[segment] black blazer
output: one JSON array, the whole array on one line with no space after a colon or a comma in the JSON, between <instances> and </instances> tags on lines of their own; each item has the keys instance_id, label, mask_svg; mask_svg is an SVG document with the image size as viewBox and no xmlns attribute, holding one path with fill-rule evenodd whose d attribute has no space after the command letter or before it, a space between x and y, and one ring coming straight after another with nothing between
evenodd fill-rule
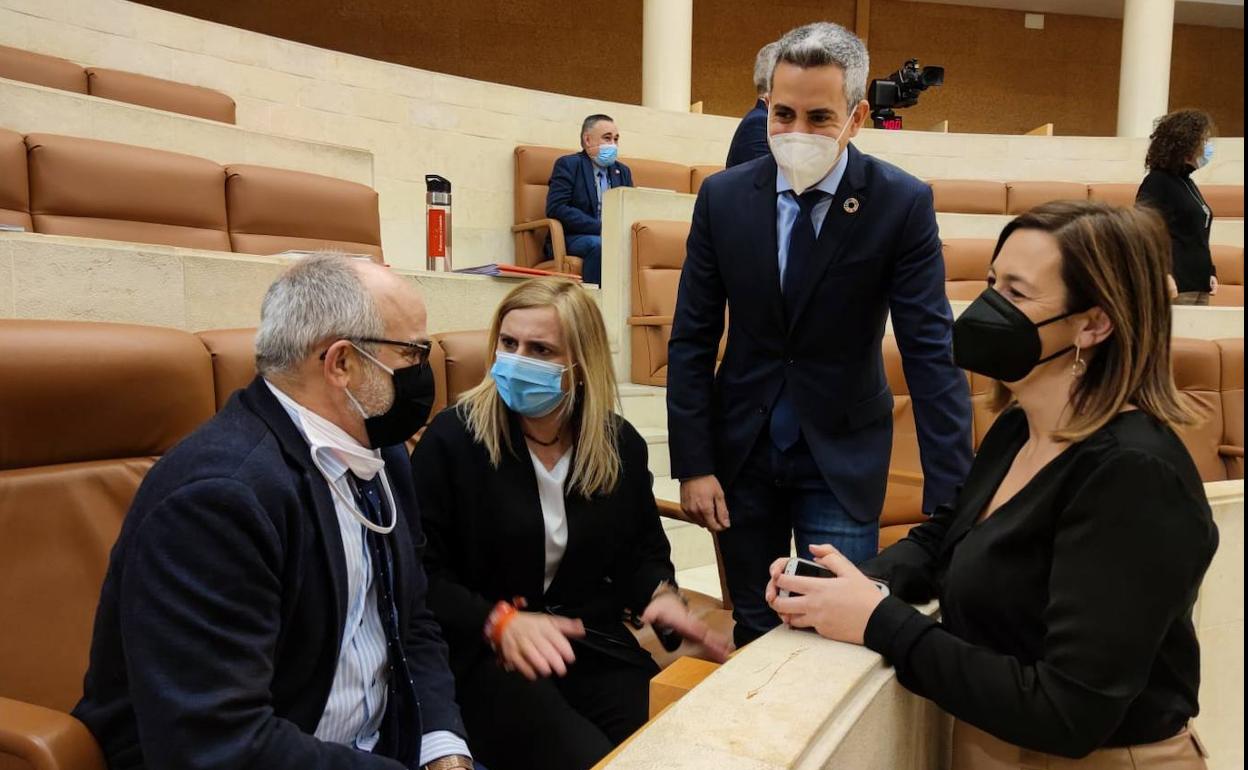
<instances>
[{"instance_id":1,"label":"black blazer","mask_svg":"<svg viewBox=\"0 0 1248 770\"><path fill-rule=\"evenodd\" d=\"M806 439L825 480L849 513L859 521L875 520L882 508L890 456L892 398L883 367L881 342L890 313L915 411L924 477L924 511L951 500L971 464L971 410L966 376L953 364L951 349L952 314L945 293L943 260L930 187L894 166L862 154L851 145L845 174L820 232L810 279L791 313L786 313L777 260L776 163L770 155L708 177L697 197L680 281L670 343L667 399L673 476L680 479L715 473L723 485L731 484L769 419L769 411L786 381ZM728 304L731 314L726 351L717 372L715 358Z\"/></svg>"},{"instance_id":2,"label":"black blazer","mask_svg":"<svg viewBox=\"0 0 1248 770\"><path fill-rule=\"evenodd\" d=\"M598 194L594 175L596 167L586 153L581 152L561 157L555 162L549 184L545 216L561 221L565 235L601 235L601 222L598 212ZM619 161L606 170L609 188L624 186L633 187L633 181L630 168Z\"/></svg>"},{"instance_id":3,"label":"black blazer","mask_svg":"<svg viewBox=\"0 0 1248 770\"><path fill-rule=\"evenodd\" d=\"M768 112L765 102L760 98L753 107L743 118L733 135L726 161L726 167L729 168L771 154L768 138Z\"/></svg>"},{"instance_id":4,"label":"black blazer","mask_svg":"<svg viewBox=\"0 0 1248 770\"><path fill-rule=\"evenodd\" d=\"M103 747L110 768L329 770L344 768L399 770L405 766L390 757L418 757L422 733L445 729L464 736L441 632L425 604L426 580L419 561L420 523L407 457L399 446L383 450L387 475L403 516L392 533L396 598L406 654L419 702L388 702L380 743L374 755L314 739L335 675L347 605L347 577L339 526L330 489L311 462L307 442L260 378L233 396L222 411L163 457L146 476L124 521L103 585L83 698L74 710Z\"/></svg>"},{"instance_id":5,"label":"black blazer","mask_svg":"<svg viewBox=\"0 0 1248 770\"><path fill-rule=\"evenodd\" d=\"M615 491L588 499L569 489L565 499L568 528L567 548L549 590L542 590L545 570L544 525L535 473L518 420L513 415L510 426L511 452L505 448L498 469L492 468L486 449L473 438L460 409L446 409L432 421L412 454L412 467L428 538L424 559L430 581L429 602L447 637L453 669L458 677L492 651L483 638L483 627L495 602L522 596L532 612L546 610L582 619L586 627L607 635L634 654L642 651L621 620L625 609L641 614L661 580L674 581L674 569L652 491L645 441L629 423L618 416L622 474Z\"/></svg>"},{"instance_id":6,"label":"black blazer","mask_svg":"<svg viewBox=\"0 0 1248 770\"><path fill-rule=\"evenodd\" d=\"M1160 169L1151 170L1140 185L1137 194L1137 203L1152 207L1163 216L1171 239L1172 255L1172 273L1180 292L1209 292L1211 276L1217 275L1211 256L1210 239L1212 215L1196 184L1189 177L1194 167L1188 166L1182 174Z\"/></svg>"}]
</instances>

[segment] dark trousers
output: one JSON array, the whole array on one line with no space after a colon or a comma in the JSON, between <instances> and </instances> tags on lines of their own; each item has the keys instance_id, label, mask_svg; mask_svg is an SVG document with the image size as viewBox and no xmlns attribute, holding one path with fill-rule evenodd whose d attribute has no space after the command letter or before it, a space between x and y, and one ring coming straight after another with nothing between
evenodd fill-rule
<instances>
[{"instance_id":1,"label":"dark trousers","mask_svg":"<svg viewBox=\"0 0 1248 770\"><path fill-rule=\"evenodd\" d=\"M601 284L601 235L569 235L565 237L566 252L583 259L582 272L583 283L596 284Z\"/></svg>"},{"instance_id":2,"label":"dark trousers","mask_svg":"<svg viewBox=\"0 0 1248 770\"><path fill-rule=\"evenodd\" d=\"M775 447L764 430L739 475L725 492L731 526L718 535L735 620L734 640L739 648L780 624L779 618L766 603L764 594L772 561L789 555L791 539L795 540L797 555L809 559L812 544L831 544L856 564L875 556L878 550L879 521L859 522L848 513L825 482L804 439L784 452Z\"/></svg>"},{"instance_id":3,"label":"dark trousers","mask_svg":"<svg viewBox=\"0 0 1248 770\"><path fill-rule=\"evenodd\" d=\"M532 682L517 673L503 671L492 658L484 658L471 671L457 679L459 701L473 757L492 770L588 770L647 721L649 679L659 670L653 664L648 668L626 663L574 644L576 659L565 678L553 677Z\"/></svg>"}]
</instances>

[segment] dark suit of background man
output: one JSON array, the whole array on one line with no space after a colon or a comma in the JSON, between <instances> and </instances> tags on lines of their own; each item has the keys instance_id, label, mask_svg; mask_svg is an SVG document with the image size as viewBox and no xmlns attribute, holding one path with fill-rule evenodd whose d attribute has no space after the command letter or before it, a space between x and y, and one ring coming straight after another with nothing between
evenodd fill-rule
<instances>
[{"instance_id":1,"label":"dark suit of background man","mask_svg":"<svg viewBox=\"0 0 1248 770\"><path fill-rule=\"evenodd\" d=\"M169 770L390 770L472 768L440 629L425 604L426 582L417 549L423 540L404 441L423 424L433 397L424 304L415 289L380 265L319 254L296 264L271 286L264 300L256 343L258 376L214 417L162 458L146 476L127 515L103 584L82 700L73 712L95 735L111 768Z\"/></svg>"},{"instance_id":2,"label":"dark suit of background man","mask_svg":"<svg viewBox=\"0 0 1248 770\"><path fill-rule=\"evenodd\" d=\"M599 284L601 280L601 219L602 199L608 189L622 186L633 187L633 181L630 169L618 160L619 131L611 117L597 113L583 120L581 135L581 152L561 157L556 161L549 184L545 216L560 221L563 227L567 253L583 258L582 277L586 283Z\"/></svg>"},{"instance_id":3,"label":"dark suit of background man","mask_svg":"<svg viewBox=\"0 0 1248 770\"><path fill-rule=\"evenodd\" d=\"M740 643L746 643L780 622L762 597L771 560L788 554L790 533L807 559L810 544L831 543L856 563L875 555L891 447L893 402L882 362L881 342L890 313L916 415L924 477L924 511L952 500L971 463L970 404L965 375L953 365L951 350L952 315L945 294L941 248L929 186L913 177L848 145L866 120L867 51L859 39L836 24L819 23L795 29L781 39L769 91L771 154L709 177L697 196L679 290L669 351L668 404L672 475L681 480L681 507L719 535ZM718 373L714 365L727 302L730 312L727 347Z\"/></svg>"},{"instance_id":4,"label":"dark suit of background man","mask_svg":"<svg viewBox=\"0 0 1248 770\"><path fill-rule=\"evenodd\" d=\"M778 43L772 42L762 47L756 57L753 76L757 99L755 105L744 117L738 126L732 139L726 161L727 168L770 154L767 129L768 121L768 111L765 99L768 89Z\"/></svg>"}]
</instances>

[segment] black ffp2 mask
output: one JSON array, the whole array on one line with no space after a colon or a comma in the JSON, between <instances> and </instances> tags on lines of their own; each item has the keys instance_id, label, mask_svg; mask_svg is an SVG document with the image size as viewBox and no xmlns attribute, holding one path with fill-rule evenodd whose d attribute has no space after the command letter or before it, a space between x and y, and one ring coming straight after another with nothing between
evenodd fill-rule
<instances>
[{"instance_id":1,"label":"black ffp2 mask","mask_svg":"<svg viewBox=\"0 0 1248 770\"><path fill-rule=\"evenodd\" d=\"M1039 328L1074 315L1076 311L1068 312L1034 324L1022 311L990 286L973 301L952 325L954 362L960 368L1006 382L1015 382L1027 376L1036 366L1054 359L1075 348L1072 344L1049 356L1041 358L1042 349Z\"/></svg>"}]
</instances>

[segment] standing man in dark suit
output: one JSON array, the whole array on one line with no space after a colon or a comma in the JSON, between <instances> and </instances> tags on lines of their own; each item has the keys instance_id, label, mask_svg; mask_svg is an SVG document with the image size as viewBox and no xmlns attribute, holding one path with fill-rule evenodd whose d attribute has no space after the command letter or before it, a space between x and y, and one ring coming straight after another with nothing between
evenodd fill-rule
<instances>
[{"instance_id":1,"label":"standing man in dark suit","mask_svg":"<svg viewBox=\"0 0 1248 770\"><path fill-rule=\"evenodd\" d=\"M434 395L424 303L411 285L379 265L319 254L294 265L270 287L263 302L256 342L257 379L149 471L123 524L102 589L83 698L74 711L95 736L112 768L433 770L472 769L440 629L425 605L426 579L417 553L423 539L404 441L425 423Z\"/></svg>"},{"instance_id":2,"label":"standing man in dark suit","mask_svg":"<svg viewBox=\"0 0 1248 770\"><path fill-rule=\"evenodd\" d=\"M633 187L633 181L630 168L618 161L619 130L611 117L603 114L593 114L584 119L581 131L581 152L559 158L555 163L550 180L545 215L562 223L567 252L582 257L582 277L585 283L599 284L601 280L601 220L602 200L607 190L622 186Z\"/></svg>"},{"instance_id":3,"label":"standing man in dark suit","mask_svg":"<svg viewBox=\"0 0 1248 770\"><path fill-rule=\"evenodd\" d=\"M778 42L772 42L762 47L757 54L753 72L753 77L757 98L755 105L744 117L738 126L732 139L726 161L727 168L770 154L768 139L768 110L766 100L771 72L774 66Z\"/></svg>"},{"instance_id":4,"label":"standing man in dark suit","mask_svg":"<svg viewBox=\"0 0 1248 770\"><path fill-rule=\"evenodd\" d=\"M763 600L769 562L788 553L791 534L801 555L809 558L811 544L832 544L856 563L875 555L891 450L893 400L883 368L881 342L890 313L915 411L924 473L924 511L952 501L971 461L971 413L966 377L953 363L951 348L952 313L945 295L943 264L930 187L900 169L865 155L849 144L866 120L867 50L858 38L837 24L815 23L791 31L780 40L769 90L769 129L772 154L707 178L697 197L680 284L669 351L668 404L672 475L681 480L681 507L718 534L734 608L737 644L747 643L780 622ZM732 309L726 351L717 373L716 354L724 323L725 302Z\"/></svg>"}]
</instances>

